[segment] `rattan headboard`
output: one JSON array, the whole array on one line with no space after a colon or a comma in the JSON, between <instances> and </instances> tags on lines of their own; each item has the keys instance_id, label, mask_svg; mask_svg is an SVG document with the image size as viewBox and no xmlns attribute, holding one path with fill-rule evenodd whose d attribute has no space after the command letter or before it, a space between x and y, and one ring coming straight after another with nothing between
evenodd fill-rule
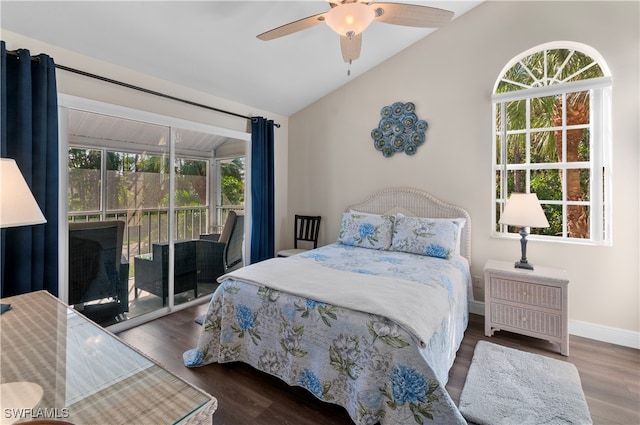
<instances>
[{"instance_id":1,"label":"rattan headboard","mask_svg":"<svg viewBox=\"0 0 640 425\"><path fill-rule=\"evenodd\" d=\"M445 203L426 192L416 189L404 187L393 187L380 190L374 193L367 199L360 203L349 206L347 211L352 209L357 211L375 214L389 214L402 213L409 216L436 218L466 218L466 223L462 231L461 254L471 263L471 219L469 213L462 208Z\"/></svg>"}]
</instances>

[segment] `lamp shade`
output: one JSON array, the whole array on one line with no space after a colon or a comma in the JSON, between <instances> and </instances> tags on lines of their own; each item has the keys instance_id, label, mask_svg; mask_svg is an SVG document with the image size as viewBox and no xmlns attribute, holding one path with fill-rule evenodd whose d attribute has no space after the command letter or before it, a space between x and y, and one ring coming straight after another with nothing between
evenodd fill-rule
<instances>
[{"instance_id":1,"label":"lamp shade","mask_svg":"<svg viewBox=\"0 0 640 425\"><path fill-rule=\"evenodd\" d=\"M375 18L375 14L374 10L364 3L346 3L334 7L325 14L325 21L328 26L341 36L352 37L364 31Z\"/></svg>"},{"instance_id":2,"label":"lamp shade","mask_svg":"<svg viewBox=\"0 0 640 425\"><path fill-rule=\"evenodd\" d=\"M537 227L535 228L549 227L548 221L537 197L536 193L512 193L506 204L500 219L499 223L509 225L521 227Z\"/></svg>"},{"instance_id":3,"label":"lamp shade","mask_svg":"<svg viewBox=\"0 0 640 425\"><path fill-rule=\"evenodd\" d=\"M16 163L13 159L0 158L0 228L30 225L46 223L46 220Z\"/></svg>"}]
</instances>

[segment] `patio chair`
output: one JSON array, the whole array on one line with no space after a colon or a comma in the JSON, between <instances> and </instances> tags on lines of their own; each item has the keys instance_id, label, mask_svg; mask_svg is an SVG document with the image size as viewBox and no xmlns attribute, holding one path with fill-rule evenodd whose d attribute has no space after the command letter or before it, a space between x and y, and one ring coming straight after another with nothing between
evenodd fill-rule
<instances>
[{"instance_id":1,"label":"patio chair","mask_svg":"<svg viewBox=\"0 0 640 425\"><path fill-rule=\"evenodd\" d=\"M210 283L217 284L217 278L229 271L234 270L242 266L243 258L242 252L244 229L244 214L240 212L230 211L220 235L201 235L198 240L175 241L174 246L175 257L174 266L174 285L176 294L193 290L196 297L198 292L198 284ZM167 304L168 290L169 243L154 243L152 247L152 254L141 255L134 258L135 268L135 289L134 296L138 298L138 291L143 290L162 298L163 306Z\"/></svg>"},{"instance_id":2,"label":"patio chair","mask_svg":"<svg viewBox=\"0 0 640 425\"><path fill-rule=\"evenodd\" d=\"M134 257L135 290L133 297L137 298L140 289L162 298L162 305L166 306L169 293L168 287L169 267L169 242L152 244L152 255L141 255ZM174 241L174 293L178 294L188 291L193 291L194 297L197 296L197 287L198 279L196 241Z\"/></svg>"},{"instance_id":3,"label":"patio chair","mask_svg":"<svg viewBox=\"0 0 640 425\"><path fill-rule=\"evenodd\" d=\"M97 322L110 322L118 320L120 315L128 311L128 282L129 264L127 260L122 254L123 235L125 223L121 221L102 221L95 222L69 223L69 278L68 282L69 298L69 303L89 318Z\"/></svg>"},{"instance_id":4,"label":"patio chair","mask_svg":"<svg viewBox=\"0 0 640 425\"><path fill-rule=\"evenodd\" d=\"M218 248L208 257L207 264L214 264L216 271L222 266L222 272L216 278L225 273L236 269L242 267L243 263L244 231L244 212L236 211L231 210L228 214L221 234L200 235L202 239L215 242L214 246Z\"/></svg>"},{"instance_id":5,"label":"patio chair","mask_svg":"<svg viewBox=\"0 0 640 425\"><path fill-rule=\"evenodd\" d=\"M219 241L225 244L223 255L224 273L243 267L244 230L244 212L230 211L228 215Z\"/></svg>"}]
</instances>

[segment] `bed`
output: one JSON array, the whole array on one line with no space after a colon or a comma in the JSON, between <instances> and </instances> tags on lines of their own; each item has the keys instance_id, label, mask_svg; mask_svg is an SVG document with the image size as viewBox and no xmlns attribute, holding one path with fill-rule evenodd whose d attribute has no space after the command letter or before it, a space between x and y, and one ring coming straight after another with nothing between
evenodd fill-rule
<instances>
[{"instance_id":1,"label":"bed","mask_svg":"<svg viewBox=\"0 0 640 425\"><path fill-rule=\"evenodd\" d=\"M350 206L342 215L340 234L336 242L292 257L270 259L235 271L220 278L221 284L212 296L196 347L185 352L183 357L186 367L197 367L209 364L240 361L279 378L289 384L304 387L322 401L343 405L355 424L466 423L444 387L468 322L468 298L471 292L470 261L471 219L464 209L444 203L426 192L410 188L388 188L375 193L363 202Z\"/></svg>"}]
</instances>

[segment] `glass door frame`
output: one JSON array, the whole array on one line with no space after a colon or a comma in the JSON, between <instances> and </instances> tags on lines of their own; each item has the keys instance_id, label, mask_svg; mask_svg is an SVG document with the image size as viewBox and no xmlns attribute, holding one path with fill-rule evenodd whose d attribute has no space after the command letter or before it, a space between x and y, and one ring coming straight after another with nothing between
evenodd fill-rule
<instances>
[{"instance_id":1,"label":"glass door frame","mask_svg":"<svg viewBox=\"0 0 640 425\"><path fill-rule=\"evenodd\" d=\"M119 332L176 311L206 302L206 297L178 304L174 304L174 241L173 232L175 228L175 201L174 197L175 179L175 144L176 132L183 129L203 132L245 141L246 145L246 154L250 155L250 147L251 133L243 132L181 119L93 100L64 94L58 94L59 146L59 216L66 218L58 223L59 241L59 299L68 302L68 289L66 283L68 279L67 255L68 251L68 206L66 200L68 183L68 161L69 138L68 115L69 109L74 109L162 126L168 127L170 131L169 156L170 169L169 214L172 218L169 222L169 295L167 305L157 310L111 325L107 329L113 332ZM250 204L250 191L245 187L245 207ZM250 170L246 170L247 180L251 179L248 175ZM245 240L249 240L245 234Z\"/></svg>"}]
</instances>

